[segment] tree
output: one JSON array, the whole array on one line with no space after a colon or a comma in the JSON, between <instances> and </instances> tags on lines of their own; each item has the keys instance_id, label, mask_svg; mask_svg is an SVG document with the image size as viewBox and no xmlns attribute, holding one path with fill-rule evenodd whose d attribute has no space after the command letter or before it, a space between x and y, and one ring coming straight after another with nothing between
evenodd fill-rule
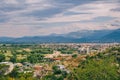
<instances>
[{"instance_id":1,"label":"tree","mask_svg":"<svg viewBox=\"0 0 120 80\"><path fill-rule=\"evenodd\" d=\"M5 55L1 54L0 55L0 62L6 61L5 60Z\"/></svg>"},{"instance_id":2,"label":"tree","mask_svg":"<svg viewBox=\"0 0 120 80\"><path fill-rule=\"evenodd\" d=\"M3 77L7 70L8 70L9 66L4 64L0 64L0 77ZM0 80L1 80L1 79L0 78Z\"/></svg>"},{"instance_id":3,"label":"tree","mask_svg":"<svg viewBox=\"0 0 120 80\"><path fill-rule=\"evenodd\" d=\"M15 67L11 73L8 75L13 78L18 78L19 74L18 72L18 68Z\"/></svg>"},{"instance_id":4,"label":"tree","mask_svg":"<svg viewBox=\"0 0 120 80\"><path fill-rule=\"evenodd\" d=\"M17 61L16 56L12 56L11 58L10 56L10 61L14 63Z\"/></svg>"},{"instance_id":5,"label":"tree","mask_svg":"<svg viewBox=\"0 0 120 80\"><path fill-rule=\"evenodd\" d=\"M87 64L83 64L84 66L84 68L80 67L75 70L74 72L76 76L77 77L81 80L119 80L120 78L119 74L117 72L117 67L114 65L111 64L114 63L115 57L113 56L109 57L107 57L103 59L102 57L100 60L96 60L94 57L94 59L90 59L86 62L89 62Z\"/></svg>"},{"instance_id":6,"label":"tree","mask_svg":"<svg viewBox=\"0 0 120 80\"><path fill-rule=\"evenodd\" d=\"M43 61L44 57L44 56L38 53L33 53L35 54L30 54L27 58L28 62L33 63L37 63L41 61Z\"/></svg>"},{"instance_id":7,"label":"tree","mask_svg":"<svg viewBox=\"0 0 120 80\"><path fill-rule=\"evenodd\" d=\"M53 70L54 74L61 74L62 72L60 69L59 70L57 66L53 66Z\"/></svg>"},{"instance_id":8,"label":"tree","mask_svg":"<svg viewBox=\"0 0 120 80\"><path fill-rule=\"evenodd\" d=\"M73 54L72 57L75 58L77 57L77 54Z\"/></svg>"}]
</instances>

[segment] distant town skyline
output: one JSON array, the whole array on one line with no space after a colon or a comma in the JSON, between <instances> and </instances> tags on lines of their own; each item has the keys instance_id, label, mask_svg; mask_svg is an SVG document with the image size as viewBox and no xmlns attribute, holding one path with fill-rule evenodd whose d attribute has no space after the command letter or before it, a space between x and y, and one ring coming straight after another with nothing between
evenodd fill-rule
<instances>
[{"instance_id":1,"label":"distant town skyline","mask_svg":"<svg viewBox=\"0 0 120 80\"><path fill-rule=\"evenodd\" d=\"M2 36L9 37L16 37L29 36L33 36L48 35L53 33L60 34L72 32L82 30L97 30L108 29L106 30L116 29L120 28L120 0L1 0L0 5L0 37L4 37Z\"/></svg>"}]
</instances>

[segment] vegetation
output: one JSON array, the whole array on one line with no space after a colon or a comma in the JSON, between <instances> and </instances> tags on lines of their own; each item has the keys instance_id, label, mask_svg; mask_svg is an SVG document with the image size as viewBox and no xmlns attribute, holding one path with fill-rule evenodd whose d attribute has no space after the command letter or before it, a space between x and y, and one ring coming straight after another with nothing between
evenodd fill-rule
<instances>
[{"instance_id":1,"label":"vegetation","mask_svg":"<svg viewBox=\"0 0 120 80\"><path fill-rule=\"evenodd\" d=\"M120 67L117 65L120 65L120 59L119 61L120 57L120 47L118 48L117 46L116 48L114 47L112 48L111 48L106 52L107 51L100 53L99 53L95 56L90 57L88 56L86 60L82 62L80 62L79 67L73 70L73 74L77 80L119 80L120 78L120 73L118 72L120 69ZM110 53L107 53L108 52Z\"/></svg>"},{"instance_id":2,"label":"vegetation","mask_svg":"<svg viewBox=\"0 0 120 80\"><path fill-rule=\"evenodd\" d=\"M38 63L43 61L44 56L40 54L36 53L34 54L30 54L27 58L28 62L33 63Z\"/></svg>"},{"instance_id":3,"label":"vegetation","mask_svg":"<svg viewBox=\"0 0 120 80\"><path fill-rule=\"evenodd\" d=\"M6 55L0 54L0 62L5 61L5 56Z\"/></svg>"},{"instance_id":4,"label":"vegetation","mask_svg":"<svg viewBox=\"0 0 120 80\"><path fill-rule=\"evenodd\" d=\"M75 49L65 48L61 48L57 50L59 51L63 54L72 54L77 50Z\"/></svg>"},{"instance_id":5,"label":"vegetation","mask_svg":"<svg viewBox=\"0 0 120 80\"><path fill-rule=\"evenodd\" d=\"M23 63L28 63L34 65L35 65L39 64L43 66L43 71L39 72L41 73L45 73L45 75L41 74L36 77L33 77L35 71L33 67L32 68L27 65L26 64L23 68L19 65L14 67L14 68L10 73L6 75L4 74L8 69L9 66L8 65L0 64L0 80L120 80L120 46L117 46L106 49L105 51L87 55L81 55L76 53L77 51L76 49L68 47L66 48L57 48L44 47L40 45L0 45L0 62L5 62L5 61L14 63L14 64L18 63L25 64ZM60 51L63 54L69 54L69 56L62 57L60 56L57 57L52 59L46 58L45 59L46 54L51 54L55 51L54 50ZM65 69L61 69L56 66L60 64L65 66ZM75 65L73 64L78 64L78 66L72 66L70 65ZM63 60L59 61L57 60L61 59ZM57 61L53 61L53 59L55 60L56 59ZM37 70L39 68L38 66ZM84 59L81 58L83 57ZM30 68L27 68L28 67ZM70 72L67 72L68 71Z\"/></svg>"}]
</instances>

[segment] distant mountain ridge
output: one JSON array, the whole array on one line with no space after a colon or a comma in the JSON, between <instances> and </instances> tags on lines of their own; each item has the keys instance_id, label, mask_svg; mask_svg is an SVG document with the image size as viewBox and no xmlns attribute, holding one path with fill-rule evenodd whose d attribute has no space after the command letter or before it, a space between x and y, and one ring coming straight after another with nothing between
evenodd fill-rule
<instances>
[{"instance_id":1,"label":"distant mountain ridge","mask_svg":"<svg viewBox=\"0 0 120 80\"><path fill-rule=\"evenodd\" d=\"M38 36L28 37L30 36L26 37L17 38L5 37L0 37L0 43L76 43L91 42L120 42L120 29L116 29L118 30L88 30L80 31L72 32L65 34L53 34L46 36Z\"/></svg>"},{"instance_id":2,"label":"distant mountain ridge","mask_svg":"<svg viewBox=\"0 0 120 80\"><path fill-rule=\"evenodd\" d=\"M82 31L72 32L64 35L65 37L70 36L68 37L79 38L85 38L92 39L90 38L98 39L114 31L115 30L84 30ZM98 37L98 35L99 35L99 36Z\"/></svg>"},{"instance_id":3,"label":"distant mountain ridge","mask_svg":"<svg viewBox=\"0 0 120 80\"><path fill-rule=\"evenodd\" d=\"M102 36L103 41L105 41L110 42L108 41L120 42L120 29L118 29L114 31L109 34L104 36L103 38Z\"/></svg>"}]
</instances>

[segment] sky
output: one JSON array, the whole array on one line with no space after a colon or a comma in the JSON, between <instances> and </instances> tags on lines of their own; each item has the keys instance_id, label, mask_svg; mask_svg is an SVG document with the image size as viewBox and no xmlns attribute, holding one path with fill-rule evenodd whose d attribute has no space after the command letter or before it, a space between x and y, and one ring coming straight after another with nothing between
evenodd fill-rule
<instances>
[{"instance_id":1,"label":"sky","mask_svg":"<svg viewBox=\"0 0 120 80\"><path fill-rule=\"evenodd\" d=\"M120 28L120 0L0 0L0 37L15 37L32 36L36 36L49 35L54 33L57 34L66 34L66 33L78 31L83 30L101 30L108 29L106 30L116 29Z\"/></svg>"}]
</instances>

